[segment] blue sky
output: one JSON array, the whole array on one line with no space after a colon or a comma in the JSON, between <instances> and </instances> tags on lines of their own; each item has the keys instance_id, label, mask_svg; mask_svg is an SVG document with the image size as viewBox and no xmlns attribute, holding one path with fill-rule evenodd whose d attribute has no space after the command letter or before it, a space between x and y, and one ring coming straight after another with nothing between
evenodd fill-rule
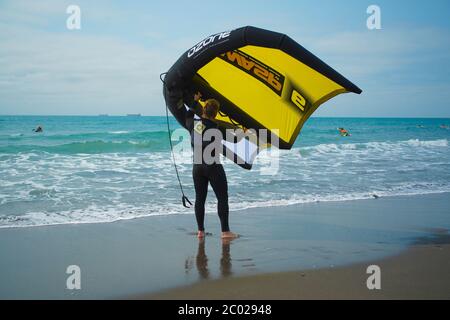
<instances>
[{"instance_id":1,"label":"blue sky","mask_svg":"<svg viewBox=\"0 0 450 320\"><path fill-rule=\"evenodd\" d=\"M320 1L207 1L49 1L0 0L0 114L54 114L59 115L84 114L93 115L104 113L115 115L130 113L141 113L145 115L164 115L164 107L159 74L167 70L185 50L208 35L221 31L246 25L251 25L287 34L363 89L363 95L342 95L322 106L314 115L321 116L414 117L450 117L450 1ZM70 31L66 27L66 9L71 3L81 7L81 30ZM366 26L367 6L375 4L381 8L382 29L369 31Z\"/></svg>"}]
</instances>

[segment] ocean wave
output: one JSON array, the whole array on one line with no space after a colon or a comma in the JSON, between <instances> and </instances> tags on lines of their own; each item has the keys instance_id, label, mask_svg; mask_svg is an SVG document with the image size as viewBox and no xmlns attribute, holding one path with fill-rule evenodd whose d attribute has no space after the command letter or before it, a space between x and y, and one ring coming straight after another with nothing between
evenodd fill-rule
<instances>
[{"instance_id":1,"label":"ocean wave","mask_svg":"<svg viewBox=\"0 0 450 320\"><path fill-rule=\"evenodd\" d=\"M132 132L125 133L87 134L64 136L46 141L47 145L37 145L38 138L0 147L0 228L60 224L109 222L158 215L182 214L187 212L179 204L179 188L174 170L166 131ZM273 177L259 174L258 170L271 162L269 153L260 154L252 171L243 170L229 161L224 162L230 188L230 209L234 211L257 207L272 207L315 202L346 201L383 197L450 192L449 173L450 155L447 136L437 139L402 139L390 141L371 141L367 142L344 139L319 140L330 143L322 143L303 146L301 138L292 150L280 150L279 169ZM179 151L175 155L179 173L187 194L190 198L194 193L191 174L192 166L190 144L187 152L183 157ZM216 212L216 204L212 200L207 208L208 212Z\"/></svg>"},{"instance_id":2,"label":"ocean wave","mask_svg":"<svg viewBox=\"0 0 450 320\"><path fill-rule=\"evenodd\" d=\"M449 146L447 139L427 140L411 139L404 141L393 141L371 142L359 143L325 144L321 144L305 147L296 148L302 151L311 152L315 152L319 154L324 154L340 152L344 151L369 150L376 150L380 151L387 150L392 151L401 148L444 148Z\"/></svg>"},{"instance_id":3,"label":"ocean wave","mask_svg":"<svg viewBox=\"0 0 450 320\"><path fill-rule=\"evenodd\" d=\"M66 144L54 146L45 147L43 151L54 153L84 154L101 153L131 152L147 152L155 150L157 145L159 144L155 141L103 141L97 141L77 142Z\"/></svg>"},{"instance_id":4,"label":"ocean wave","mask_svg":"<svg viewBox=\"0 0 450 320\"><path fill-rule=\"evenodd\" d=\"M448 140L446 139L442 139L427 141L423 141L416 139L412 139L405 142L411 146L418 147L448 147Z\"/></svg>"},{"instance_id":5,"label":"ocean wave","mask_svg":"<svg viewBox=\"0 0 450 320\"><path fill-rule=\"evenodd\" d=\"M64 133L53 133L45 132L41 134L30 133L28 134L20 133L6 134L0 135L0 140L18 140L47 141L83 141L95 139L99 139L104 140L110 138L115 138L119 137L125 139L150 139L167 138L167 131L138 131L116 130L118 131L94 132L72 133L68 132Z\"/></svg>"},{"instance_id":6,"label":"ocean wave","mask_svg":"<svg viewBox=\"0 0 450 320\"><path fill-rule=\"evenodd\" d=\"M30 212L18 216L14 215L4 216L0 217L0 228L9 228L32 227L46 226L66 224L76 224L107 223L156 216L163 216L181 214L194 214L191 212L186 212L183 208L182 210L176 201L163 207L157 207L147 204L141 207L127 204L121 204L113 206L103 206L91 205L83 209L61 211L57 213L41 211ZM368 192L357 192L349 194L341 194L327 195L313 194L309 195L301 194L294 194L284 199L271 199L259 201L250 201L230 202L230 210L238 212L249 209L260 208L265 208L324 202L338 202L373 199L384 197L410 196L445 193L450 193L450 185L442 186L430 186L430 184L408 184L400 188L389 190L376 190ZM215 212L216 208L216 204L209 204L206 208L206 212ZM425 188L418 188L419 185Z\"/></svg>"},{"instance_id":7,"label":"ocean wave","mask_svg":"<svg viewBox=\"0 0 450 320\"><path fill-rule=\"evenodd\" d=\"M402 186L388 190L375 190L364 192L358 192L342 194L323 195L319 194L294 194L287 198L283 199L272 199L264 201L246 202L246 201L230 205L231 209L236 211L250 209L250 208L271 207L287 206L292 205L325 202L337 202L361 200L373 199L383 197L414 196L421 195L445 193L450 193L450 185L432 185L428 183L407 183Z\"/></svg>"},{"instance_id":8,"label":"ocean wave","mask_svg":"<svg viewBox=\"0 0 450 320\"><path fill-rule=\"evenodd\" d=\"M16 145L4 147L0 147L0 153L8 154L41 152L63 154L88 154L109 153L152 152L164 150L168 149L168 140L164 141L154 139L148 140L135 141L131 140L127 141L107 141L99 140L79 142L74 142L56 145Z\"/></svg>"}]
</instances>

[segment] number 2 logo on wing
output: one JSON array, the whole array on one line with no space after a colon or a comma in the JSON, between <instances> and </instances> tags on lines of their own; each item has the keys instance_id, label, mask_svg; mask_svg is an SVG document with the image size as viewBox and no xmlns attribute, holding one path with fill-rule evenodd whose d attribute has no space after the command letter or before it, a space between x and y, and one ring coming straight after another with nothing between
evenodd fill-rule
<instances>
[{"instance_id":1,"label":"number 2 logo on wing","mask_svg":"<svg viewBox=\"0 0 450 320\"><path fill-rule=\"evenodd\" d=\"M306 103L307 103L305 98L297 91L294 89L292 92L291 96L291 100L300 110L304 112L305 111Z\"/></svg>"}]
</instances>

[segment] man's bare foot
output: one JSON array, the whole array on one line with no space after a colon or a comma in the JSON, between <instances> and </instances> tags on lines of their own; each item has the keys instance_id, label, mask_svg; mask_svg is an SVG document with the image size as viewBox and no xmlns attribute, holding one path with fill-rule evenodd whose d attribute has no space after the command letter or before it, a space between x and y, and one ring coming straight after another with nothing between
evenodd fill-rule
<instances>
[{"instance_id":1,"label":"man's bare foot","mask_svg":"<svg viewBox=\"0 0 450 320\"><path fill-rule=\"evenodd\" d=\"M198 231L197 236L199 239L204 239L205 235L205 232L203 231Z\"/></svg>"},{"instance_id":2,"label":"man's bare foot","mask_svg":"<svg viewBox=\"0 0 450 320\"><path fill-rule=\"evenodd\" d=\"M239 237L239 235L229 231L227 232L222 232L222 234L221 238L224 239L235 239Z\"/></svg>"}]
</instances>

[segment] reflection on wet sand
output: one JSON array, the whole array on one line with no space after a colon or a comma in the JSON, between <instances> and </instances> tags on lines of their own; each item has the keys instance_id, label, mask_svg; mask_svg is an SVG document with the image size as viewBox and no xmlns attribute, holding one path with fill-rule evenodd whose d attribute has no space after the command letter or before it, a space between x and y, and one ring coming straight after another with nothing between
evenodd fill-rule
<instances>
[{"instance_id":1,"label":"reflection on wet sand","mask_svg":"<svg viewBox=\"0 0 450 320\"><path fill-rule=\"evenodd\" d=\"M205 251L205 241L206 240L203 239L199 240L198 249L196 259L196 265L200 278L204 279L208 279L209 277L208 262L208 258Z\"/></svg>"},{"instance_id":2,"label":"reflection on wet sand","mask_svg":"<svg viewBox=\"0 0 450 320\"><path fill-rule=\"evenodd\" d=\"M197 254L195 258L195 263L200 279L210 279L210 272L208 264L208 257L206 253L205 246L205 239L200 239L198 243L198 247ZM232 240L224 239L222 241L222 252L219 269L222 277L227 277L232 275L232 264L231 251L230 249ZM193 266L193 256L186 258L185 265L185 272L188 274L192 270Z\"/></svg>"},{"instance_id":3,"label":"reflection on wet sand","mask_svg":"<svg viewBox=\"0 0 450 320\"><path fill-rule=\"evenodd\" d=\"M221 274L223 277L227 277L231 275L232 273L232 267L230 249L231 240L226 239L222 239L222 256L220 262L220 268Z\"/></svg>"}]
</instances>

